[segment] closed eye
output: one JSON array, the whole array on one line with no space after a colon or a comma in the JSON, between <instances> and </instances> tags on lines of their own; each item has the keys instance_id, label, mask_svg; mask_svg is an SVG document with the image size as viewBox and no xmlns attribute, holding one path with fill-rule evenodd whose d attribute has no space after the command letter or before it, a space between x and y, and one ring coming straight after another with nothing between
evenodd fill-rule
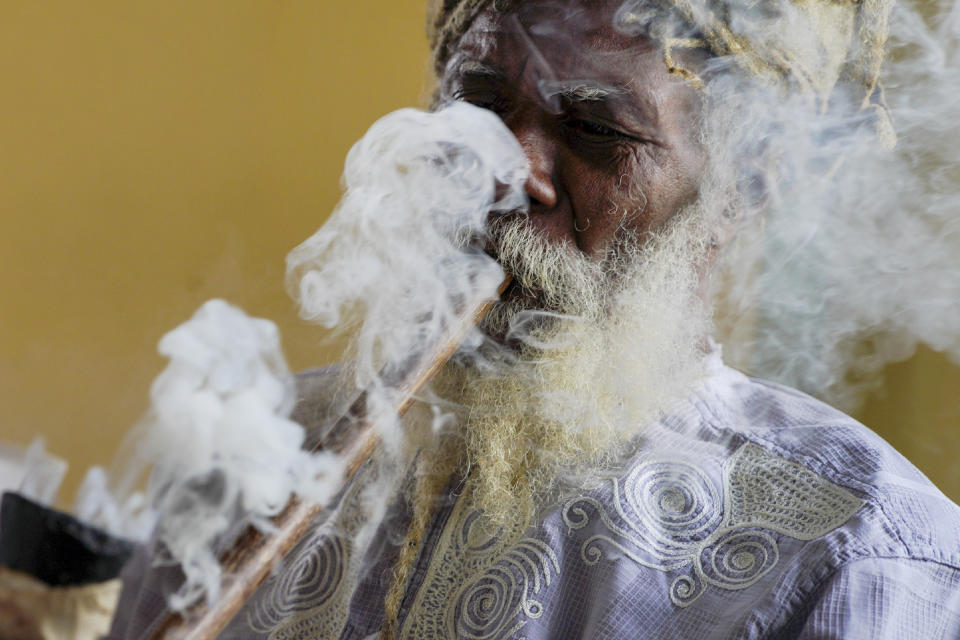
<instances>
[{"instance_id":1,"label":"closed eye","mask_svg":"<svg viewBox=\"0 0 960 640\"><path fill-rule=\"evenodd\" d=\"M489 110L499 115L506 113L508 106L507 102L498 92L487 90L468 90L464 89L454 93L453 97L455 100L467 102L481 108Z\"/></svg>"},{"instance_id":2,"label":"closed eye","mask_svg":"<svg viewBox=\"0 0 960 640\"><path fill-rule=\"evenodd\" d=\"M563 121L564 126L571 132L590 140L599 141L634 140L634 137L614 128L593 120L578 118L568 118Z\"/></svg>"}]
</instances>

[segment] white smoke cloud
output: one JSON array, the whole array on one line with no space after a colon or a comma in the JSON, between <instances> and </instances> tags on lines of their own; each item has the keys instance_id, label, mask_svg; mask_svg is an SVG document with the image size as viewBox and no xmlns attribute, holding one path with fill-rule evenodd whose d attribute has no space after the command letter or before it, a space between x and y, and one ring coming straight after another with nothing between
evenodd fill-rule
<instances>
[{"instance_id":1,"label":"white smoke cloud","mask_svg":"<svg viewBox=\"0 0 960 640\"><path fill-rule=\"evenodd\" d=\"M237 533L248 523L269 530L269 518L280 512L293 493L324 505L339 488L344 465L334 454L303 451L305 430L288 418L295 399L294 382L283 357L275 324L250 317L219 299L205 303L190 320L163 336L158 350L171 361L151 386L151 409L128 437L122 470L109 482L99 468L90 471L78 496L77 514L118 534L142 539L156 523L155 537L169 558L183 569L186 581L170 602L180 610L202 597L216 599L222 578L216 550L227 535ZM146 499L135 491L137 480L147 469L151 470Z\"/></svg>"},{"instance_id":2,"label":"white smoke cloud","mask_svg":"<svg viewBox=\"0 0 960 640\"><path fill-rule=\"evenodd\" d=\"M506 212L527 206L523 190L528 164L518 142L494 114L464 103L456 103L433 114L404 108L379 120L348 154L343 180L346 192L336 211L321 229L288 255L288 284L305 318L341 332L354 331L353 364L360 389L433 346L456 320L466 302L495 299L505 272L483 249L489 212ZM475 331L468 343L476 344L480 337Z\"/></svg>"},{"instance_id":3,"label":"white smoke cloud","mask_svg":"<svg viewBox=\"0 0 960 640\"><path fill-rule=\"evenodd\" d=\"M393 453L403 439L394 410L399 381L411 361L441 341L469 305L496 298L505 273L482 249L489 213L525 207L526 160L516 141L495 115L462 103L434 114L405 109L383 117L351 151L346 162L344 199L326 225L289 255L289 282L307 318L352 335L353 387L366 390L367 417ZM182 568L186 581L170 600L180 610L201 599L216 600L223 575L217 556L248 523L265 531L293 494L324 506L342 486L347 460L332 452L312 453L304 450L305 428L289 419L296 397L295 382L283 357L277 328L269 321L251 318L221 300L205 303L191 319L162 338L158 350L171 361L151 387L151 408L120 449L120 466L109 479L101 468L90 470L75 505L78 515L119 535L145 540L152 533L170 560ZM369 540L401 478L384 470L381 490L364 492L369 523L356 540ZM136 491L147 470L151 474L146 497ZM467 344L479 345L481 337L475 329Z\"/></svg>"},{"instance_id":4,"label":"white smoke cloud","mask_svg":"<svg viewBox=\"0 0 960 640\"><path fill-rule=\"evenodd\" d=\"M735 169L754 170L768 181L764 216L749 220L726 257L724 286L732 322L726 336L727 355L750 372L780 380L839 403L853 404L871 376L887 361L904 358L921 342L960 358L960 228L953 212L960 200L959 102L953 94L960 81L957 47L960 14L952 2L938 4L925 21L909 3L900 3L893 13L891 58L883 77L899 141L895 152L884 151L860 116L827 116L806 100L742 84L734 75L719 74L708 80L716 128L725 127L724 147L713 151ZM374 412L393 405L397 373L441 338L469 302L494 298L504 273L482 249L489 212L523 208L526 159L518 143L494 114L461 103L432 114L404 110L383 118L349 153L344 176L345 197L329 222L288 257L288 283L307 319L352 335L353 387L373 391L368 404ZM108 504L91 491L88 510L114 529L145 509L129 497L143 467L154 465L150 497L161 514L158 535L189 578L176 603L215 596L220 578L215 545L241 521L265 526L293 492L324 503L336 489L342 461L301 451L304 431L288 419L295 393L272 324L249 319L223 303L212 302L160 344L172 362L151 391L153 406L128 447L130 468L111 482L118 499ZM403 438L386 410L376 428L390 445ZM760 149L777 159L774 166L749 167ZM483 337L474 331L466 348L478 346Z\"/></svg>"},{"instance_id":5,"label":"white smoke cloud","mask_svg":"<svg viewBox=\"0 0 960 640\"><path fill-rule=\"evenodd\" d=\"M893 9L888 57L881 79L899 142L892 152L883 149L875 135L875 121L850 106L856 98L839 88L831 98L833 107L826 114L804 99L721 79L709 85L715 102L738 114L719 119L736 140L729 162L742 167L762 149L777 159L764 176L768 205L752 233L748 228L729 253L726 284L736 323L725 339L732 361L756 375L781 381L849 409L876 383L882 365L909 357L920 342L960 362L960 321L955 304L960 297L960 229L955 212L960 204L960 124L960 104L954 94L960 80L958 60L958 9L953 1L936 3L897 3Z\"/></svg>"}]
</instances>

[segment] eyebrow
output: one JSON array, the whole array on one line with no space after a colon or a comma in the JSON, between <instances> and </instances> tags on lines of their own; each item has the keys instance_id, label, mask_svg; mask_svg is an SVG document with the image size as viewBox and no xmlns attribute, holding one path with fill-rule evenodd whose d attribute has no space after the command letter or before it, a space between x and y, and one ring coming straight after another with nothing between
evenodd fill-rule
<instances>
[{"instance_id":1,"label":"eyebrow","mask_svg":"<svg viewBox=\"0 0 960 640\"><path fill-rule=\"evenodd\" d=\"M540 90L549 97L560 96L574 102L599 101L612 96L618 96L626 93L625 87L600 83L587 79L582 80L546 81L541 82ZM475 60L466 60L459 65L459 72L461 76L476 76L498 80L506 80L506 75L500 69Z\"/></svg>"},{"instance_id":2,"label":"eyebrow","mask_svg":"<svg viewBox=\"0 0 960 640\"><path fill-rule=\"evenodd\" d=\"M606 103L611 106L627 104L630 111L635 112L646 120L652 122L658 121L659 115L656 105L632 104L630 100L623 101L633 95L627 83L604 83L589 79L581 80L541 80L540 85L541 96L548 98L560 97L572 103ZM505 82L508 76L499 68L476 60L465 60L458 66L460 76L471 76Z\"/></svg>"},{"instance_id":3,"label":"eyebrow","mask_svg":"<svg viewBox=\"0 0 960 640\"><path fill-rule=\"evenodd\" d=\"M541 82L540 91L549 96L561 96L575 102L588 102L620 95L626 92L626 87L599 83L593 80L549 80ZM464 60L460 65L459 71L461 76L479 76L496 80L506 80L506 75L501 70L476 60Z\"/></svg>"},{"instance_id":4,"label":"eyebrow","mask_svg":"<svg viewBox=\"0 0 960 640\"><path fill-rule=\"evenodd\" d=\"M581 102L602 101L608 98L621 96L627 93L626 88L618 85L603 84L592 80L566 80L562 81L552 81L542 82L541 91L550 96L560 96L572 102Z\"/></svg>"}]
</instances>

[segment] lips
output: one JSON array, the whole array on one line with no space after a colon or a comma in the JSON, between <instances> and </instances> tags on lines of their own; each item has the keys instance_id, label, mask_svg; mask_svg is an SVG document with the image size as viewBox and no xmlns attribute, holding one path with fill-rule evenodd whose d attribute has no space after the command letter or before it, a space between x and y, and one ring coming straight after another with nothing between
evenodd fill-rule
<instances>
[{"instance_id":1,"label":"lips","mask_svg":"<svg viewBox=\"0 0 960 640\"><path fill-rule=\"evenodd\" d=\"M539 296L532 290L525 287L515 278L508 286L501 297L501 301L514 303L521 302L524 309L536 308L540 306Z\"/></svg>"},{"instance_id":2,"label":"lips","mask_svg":"<svg viewBox=\"0 0 960 640\"><path fill-rule=\"evenodd\" d=\"M502 303L509 303L517 309L530 309L543 308L542 298L537 291L524 286L521 282L522 278L517 277L518 270L522 271L522 265L508 264L501 258L498 244L499 240L498 231L509 224L517 218L527 216L526 211L516 210L506 214L502 214L490 218L490 233L484 245L484 251L504 268L508 273L512 273L514 277L503 293L500 299Z\"/></svg>"}]
</instances>

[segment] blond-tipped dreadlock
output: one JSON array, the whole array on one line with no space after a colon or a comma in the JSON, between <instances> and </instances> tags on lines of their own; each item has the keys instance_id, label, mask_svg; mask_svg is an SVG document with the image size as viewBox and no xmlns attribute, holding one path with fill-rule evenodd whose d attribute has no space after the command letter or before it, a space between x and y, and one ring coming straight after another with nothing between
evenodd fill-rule
<instances>
[{"instance_id":1,"label":"blond-tipped dreadlock","mask_svg":"<svg viewBox=\"0 0 960 640\"><path fill-rule=\"evenodd\" d=\"M676 13L700 35L695 38L668 38L663 43L665 63L670 71L683 76L698 86L703 85L692 73L674 62L673 51L691 47L707 49L714 56L727 58L751 75L801 92L816 100L821 109L826 110L833 89L839 82L858 91L861 101L860 110L872 112L880 140L888 147L893 145L895 137L883 100L879 77L889 29L889 17L893 0L624 0L616 16L616 27L630 29L630 23L642 14L641 7L656 4ZM427 24L436 74L441 75L454 47L479 12L490 4L496 10L505 11L523 0L432 0Z\"/></svg>"}]
</instances>

